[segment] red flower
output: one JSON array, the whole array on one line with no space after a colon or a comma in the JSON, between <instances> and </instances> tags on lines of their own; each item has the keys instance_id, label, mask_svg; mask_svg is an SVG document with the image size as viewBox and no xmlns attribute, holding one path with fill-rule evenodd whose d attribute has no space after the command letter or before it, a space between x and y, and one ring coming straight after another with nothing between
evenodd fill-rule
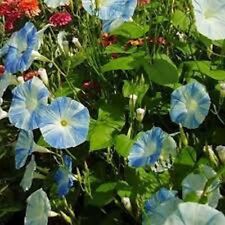
<instances>
[{"instance_id":1,"label":"red flower","mask_svg":"<svg viewBox=\"0 0 225 225\"><path fill-rule=\"evenodd\" d=\"M52 15L49 19L49 23L56 27L63 26L64 26L71 22L72 20L72 16L66 11L64 12L57 12Z\"/></svg>"},{"instance_id":2,"label":"red flower","mask_svg":"<svg viewBox=\"0 0 225 225\"><path fill-rule=\"evenodd\" d=\"M22 74L24 81L26 81L32 79L35 75L36 77L39 76L39 75L38 71L26 71Z\"/></svg>"},{"instance_id":3,"label":"red flower","mask_svg":"<svg viewBox=\"0 0 225 225\"><path fill-rule=\"evenodd\" d=\"M0 77L3 76L3 75L5 71L5 67L2 65L0 65Z\"/></svg>"},{"instance_id":4,"label":"red flower","mask_svg":"<svg viewBox=\"0 0 225 225\"><path fill-rule=\"evenodd\" d=\"M139 6L143 6L150 3L151 0L138 0L138 4Z\"/></svg>"},{"instance_id":5,"label":"red flower","mask_svg":"<svg viewBox=\"0 0 225 225\"><path fill-rule=\"evenodd\" d=\"M103 47L107 47L108 46L116 43L117 41L117 40L116 36L112 35L110 35L107 33L103 33L101 36L101 43Z\"/></svg>"},{"instance_id":6,"label":"red flower","mask_svg":"<svg viewBox=\"0 0 225 225\"><path fill-rule=\"evenodd\" d=\"M19 0L18 3L18 8L25 14L30 17L32 17L38 15L40 11L39 4L38 0Z\"/></svg>"}]
</instances>

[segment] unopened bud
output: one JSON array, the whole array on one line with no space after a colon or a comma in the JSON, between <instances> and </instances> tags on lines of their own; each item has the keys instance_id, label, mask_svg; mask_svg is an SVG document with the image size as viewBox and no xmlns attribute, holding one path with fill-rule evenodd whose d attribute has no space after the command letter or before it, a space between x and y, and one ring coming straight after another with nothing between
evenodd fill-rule
<instances>
[{"instance_id":1,"label":"unopened bud","mask_svg":"<svg viewBox=\"0 0 225 225\"><path fill-rule=\"evenodd\" d=\"M211 145L208 145L204 146L203 150L208 156L211 162L216 166L218 166L218 159L213 150Z\"/></svg>"},{"instance_id":2,"label":"unopened bud","mask_svg":"<svg viewBox=\"0 0 225 225\"><path fill-rule=\"evenodd\" d=\"M145 109L141 108L137 108L139 109L136 109L136 117L137 121L142 122L145 114Z\"/></svg>"},{"instance_id":3,"label":"unopened bud","mask_svg":"<svg viewBox=\"0 0 225 225\"><path fill-rule=\"evenodd\" d=\"M222 97L225 97L225 82L221 82L219 85L220 89L220 93Z\"/></svg>"},{"instance_id":4,"label":"unopened bud","mask_svg":"<svg viewBox=\"0 0 225 225\"><path fill-rule=\"evenodd\" d=\"M82 47L78 39L79 38L73 37L72 42L78 49L81 49Z\"/></svg>"},{"instance_id":5,"label":"unopened bud","mask_svg":"<svg viewBox=\"0 0 225 225\"><path fill-rule=\"evenodd\" d=\"M130 100L129 101L129 105L130 109L134 109L134 108L136 104L137 98L138 98L137 95L133 94L129 96Z\"/></svg>"},{"instance_id":6,"label":"unopened bud","mask_svg":"<svg viewBox=\"0 0 225 225\"><path fill-rule=\"evenodd\" d=\"M44 83L47 87L49 83L48 80L48 76L46 71L47 70L43 68L39 68L38 71L38 73L41 79Z\"/></svg>"},{"instance_id":7,"label":"unopened bud","mask_svg":"<svg viewBox=\"0 0 225 225\"><path fill-rule=\"evenodd\" d=\"M24 79L23 76L19 76L18 75L17 80L20 84L23 84L24 83Z\"/></svg>"},{"instance_id":8,"label":"unopened bud","mask_svg":"<svg viewBox=\"0 0 225 225\"><path fill-rule=\"evenodd\" d=\"M219 145L221 146L217 146L216 149L218 156L220 160L224 165L225 163L225 146Z\"/></svg>"},{"instance_id":9,"label":"unopened bud","mask_svg":"<svg viewBox=\"0 0 225 225\"><path fill-rule=\"evenodd\" d=\"M1 106L0 108L0 120L5 118L9 115L8 114L6 111L2 110Z\"/></svg>"},{"instance_id":10,"label":"unopened bud","mask_svg":"<svg viewBox=\"0 0 225 225\"><path fill-rule=\"evenodd\" d=\"M188 140L186 135L181 124L180 125L180 137L181 141L185 147L186 146L188 145Z\"/></svg>"}]
</instances>

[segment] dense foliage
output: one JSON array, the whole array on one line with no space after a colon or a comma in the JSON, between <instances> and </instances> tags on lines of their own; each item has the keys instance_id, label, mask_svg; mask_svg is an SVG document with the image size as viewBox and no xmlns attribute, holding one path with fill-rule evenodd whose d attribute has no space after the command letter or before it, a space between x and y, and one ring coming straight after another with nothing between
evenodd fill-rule
<instances>
[{"instance_id":1,"label":"dense foliage","mask_svg":"<svg viewBox=\"0 0 225 225\"><path fill-rule=\"evenodd\" d=\"M0 224L17 224L34 225L61 224L84 225L94 224L105 225L126 225L130 224L155 225L225 225L225 141L224 137L225 127L225 5L221 0L81 0L1 0L0 5L0 179Z\"/></svg>"}]
</instances>

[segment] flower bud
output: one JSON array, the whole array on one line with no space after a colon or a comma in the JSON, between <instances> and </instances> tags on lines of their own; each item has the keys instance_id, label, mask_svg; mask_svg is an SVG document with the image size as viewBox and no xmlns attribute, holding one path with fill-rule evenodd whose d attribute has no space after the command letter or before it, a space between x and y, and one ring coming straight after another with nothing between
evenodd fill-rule
<instances>
[{"instance_id":1,"label":"flower bud","mask_svg":"<svg viewBox=\"0 0 225 225\"><path fill-rule=\"evenodd\" d=\"M134 109L134 108L136 104L137 98L138 98L137 95L133 94L129 96L130 100L129 101L129 105L130 109Z\"/></svg>"},{"instance_id":2,"label":"flower bud","mask_svg":"<svg viewBox=\"0 0 225 225\"><path fill-rule=\"evenodd\" d=\"M220 95L223 97L225 97L225 82L221 82L219 85L220 89Z\"/></svg>"},{"instance_id":3,"label":"flower bud","mask_svg":"<svg viewBox=\"0 0 225 225\"><path fill-rule=\"evenodd\" d=\"M216 166L218 166L218 159L213 150L211 145L208 145L204 146L203 150L208 156L211 162Z\"/></svg>"},{"instance_id":4,"label":"flower bud","mask_svg":"<svg viewBox=\"0 0 225 225\"><path fill-rule=\"evenodd\" d=\"M45 68L39 68L38 71L38 73L41 79L46 86L48 86L49 82L48 81L48 76Z\"/></svg>"},{"instance_id":5,"label":"flower bud","mask_svg":"<svg viewBox=\"0 0 225 225\"><path fill-rule=\"evenodd\" d=\"M145 109L141 108L137 108L139 109L136 109L136 120L140 122L142 122L145 114Z\"/></svg>"},{"instance_id":6,"label":"flower bud","mask_svg":"<svg viewBox=\"0 0 225 225\"><path fill-rule=\"evenodd\" d=\"M19 84L23 84L25 81L24 82L24 77L23 76L19 76L18 75L17 80L19 83Z\"/></svg>"},{"instance_id":7,"label":"flower bud","mask_svg":"<svg viewBox=\"0 0 225 225\"><path fill-rule=\"evenodd\" d=\"M223 164L225 164L225 146L219 145L221 146L217 146L216 149L218 156L218 157Z\"/></svg>"},{"instance_id":8,"label":"flower bud","mask_svg":"<svg viewBox=\"0 0 225 225\"><path fill-rule=\"evenodd\" d=\"M72 42L78 49L81 49L82 47L78 39L79 38L73 37Z\"/></svg>"}]
</instances>

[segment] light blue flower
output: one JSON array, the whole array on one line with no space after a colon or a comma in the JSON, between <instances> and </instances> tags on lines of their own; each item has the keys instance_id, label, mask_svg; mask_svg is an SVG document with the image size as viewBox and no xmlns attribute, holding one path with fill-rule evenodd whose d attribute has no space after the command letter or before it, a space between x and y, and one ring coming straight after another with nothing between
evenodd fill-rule
<instances>
[{"instance_id":1,"label":"light blue flower","mask_svg":"<svg viewBox=\"0 0 225 225\"><path fill-rule=\"evenodd\" d=\"M185 177L183 181L182 182L182 195L183 199L187 198L187 200L189 195L193 196L194 194L199 201L205 189L205 196L203 197L207 197L207 203L212 207L216 208L218 204L218 202L220 198L221 197L219 187L220 189L220 181L218 178L213 181L208 187L206 191L205 188L210 179L214 178L216 176L216 172L210 167L206 165L204 165L200 168L198 173L191 173Z\"/></svg>"},{"instance_id":2,"label":"light blue flower","mask_svg":"<svg viewBox=\"0 0 225 225\"><path fill-rule=\"evenodd\" d=\"M8 86L12 83L16 83L16 80L12 78L12 75L8 73L5 72L4 74L0 76L0 97L1 99L3 95Z\"/></svg>"},{"instance_id":3,"label":"light blue flower","mask_svg":"<svg viewBox=\"0 0 225 225\"><path fill-rule=\"evenodd\" d=\"M10 38L0 51L0 57L5 55L5 70L10 73L23 72L29 68L32 63L34 59L32 56L33 51L38 49L38 43L39 45L37 30L31 22L27 22L22 29L12 34Z\"/></svg>"},{"instance_id":4,"label":"light blue flower","mask_svg":"<svg viewBox=\"0 0 225 225\"><path fill-rule=\"evenodd\" d=\"M132 16L136 7L137 3L137 0L82 0L82 3L84 8L88 13L92 15L96 15L98 17L103 20L113 20L121 17L128 18Z\"/></svg>"},{"instance_id":5,"label":"light blue flower","mask_svg":"<svg viewBox=\"0 0 225 225\"><path fill-rule=\"evenodd\" d=\"M225 22L225 2L222 0L192 0L193 7L194 11L196 27L198 32L212 40L220 40L225 39L225 28L224 30Z\"/></svg>"},{"instance_id":6,"label":"light blue flower","mask_svg":"<svg viewBox=\"0 0 225 225\"><path fill-rule=\"evenodd\" d=\"M39 127L43 136L45 141L52 147L61 149L66 148L74 147L82 143L86 140L88 132L90 116L87 108L80 103L68 97L60 97L56 99L49 105L44 109L40 111L39 123Z\"/></svg>"},{"instance_id":7,"label":"light blue flower","mask_svg":"<svg viewBox=\"0 0 225 225\"><path fill-rule=\"evenodd\" d=\"M146 200L145 206L145 210L147 214L152 213L154 213L154 209L155 209L162 203L168 200L170 200L176 198L176 191L171 191L163 187L157 192L147 201Z\"/></svg>"},{"instance_id":8,"label":"light blue flower","mask_svg":"<svg viewBox=\"0 0 225 225\"><path fill-rule=\"evenodd\" d=\"M103 20L102 28L103 32L110 32L121 26L124 22L128 22L133 20L132 19L130 16L129 18L119 17L119 18L112 20Z\"/></svg>"},{"instance_id":9,"label":"light blue flower","mask_svg":"<svg viewBox=\"0 0 225 225\"><path fill-rule=\"evenodd\" d=\"M19 134L19 136L16 144L15 151L15 165L16 169L19 169L25 165L26 161L28 156L32 154L34 142L33 139L33 135L32 131L29 131L21 130Z\"/></svg>"},{"instance_id":10,"label":"light blue flower","mask_svg":"<svg viewBox=\"0 0 225 225\"><path fill-rule=\"evenodd\" d=\"M135 167L139 167L147 165L154 165L155 163L158 159L161 153L163 146L163 145L165 138L165 134L163 130L161 128L157 127L153 127L151 130L147 131L140 137L138 139L133 145L131 149L128 157L129 163L129 165Z\"/></svg>"},{"instance_id":11,"label":"light blue flower","mask_svg":"<svg viewBox=\"0 0 225 225\"><path fill-rule=\"evenodd\" d=\"M178 124L180 124L184 127L192 129L199 127L199 126L204 120L208 113L210 106L210 98L204 87L204 86L197 82L193 82L186 85L180 87L172 92L171 97L171 103L170 116L172 121Z\"/></svg>"},{"instance_id":12,"label":"light blue flower","mask_svg":"<svg viewBox=\"0 0 225 225\"><path fill-rule=\"evenodd\" d=\"M172 211L169 212L171 213L166 213L171 204L169 201L163 206L161 207L160 208L155 216L150 217L151 225L224 225L225 223L225 218L223 214L219 211L213 208L206 205L196 203L186 202L178 204L176 210Z\"/></svg>"},{"instance_id":13,"label":"light blue flower","mask_svg":"<svg viewBox=\"0 0 225 225\"><path fill-rule=\"evenodd\" d=\"M9 111L8 116L11 123L18 128L26 130L32 130L38 128L37 121L37 113L43 106L47 104L47 102L49 94L48 90L41 80L39 78L35 77L33 79L29 80L24 83L19 85L12 90L13 96L11 105Z\"/></svg>"},{"instance_id":14,"label":"light blue flower","mask_svg":"<svg viewBox=\"0 0 225 225\"><path fill-rule=\"evenodd\" d=\"M64 196L68 193L70 189L73 185L73 182L74 178L72 174L72 159L70 156L66 155L65 154L63 158L64 160L64 166L61 166L56 172L54 178L57 184L57 192L60 197Z\"/></svg>"},{"instance_id":15,"label":"light blue flower","mask_svg":"<svg viewBox=\"0 0 225 225\"><path fill-rule=\"evenodd\" d=\"M48 216L51 210L51 205L46 193L44 192L42 188L34 192L28 197L27 202L26 214L25 216L24 225L47 225L48 221Z\"/></svg>"}]
</instances>

